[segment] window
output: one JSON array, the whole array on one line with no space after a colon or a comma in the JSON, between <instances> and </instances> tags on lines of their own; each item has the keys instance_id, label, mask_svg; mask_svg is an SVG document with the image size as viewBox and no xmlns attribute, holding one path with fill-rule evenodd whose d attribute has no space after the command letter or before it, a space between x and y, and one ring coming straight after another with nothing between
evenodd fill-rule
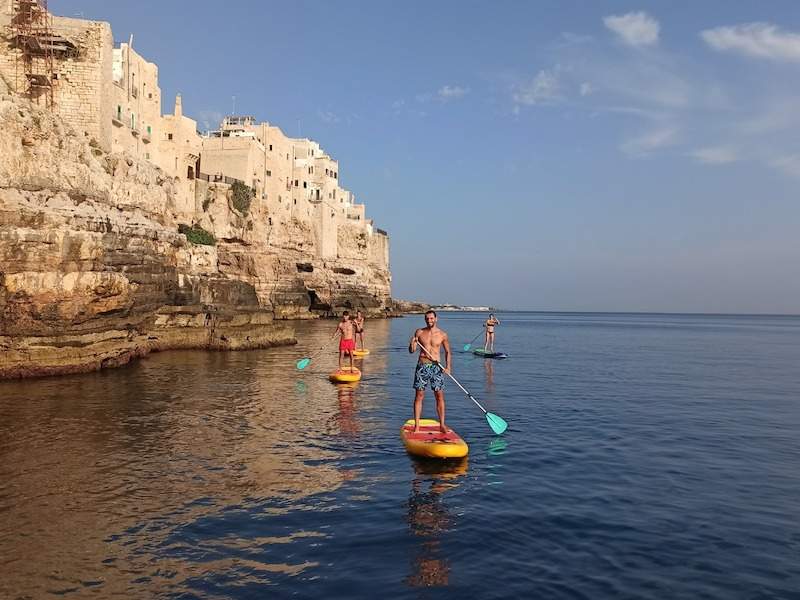
<instances>
[{"instance_id":1,"label":"window","mask_svg":"<svg viewBox=\"0 0 800 600\"><path fill-rule=\"evenodd\" d=\"M268 222L269 226L272 226L272 218L270 217L268 217Z\"/></svg>"},{"instance_id":2,"label":"window","mask_svg":"<svg viewBox=\"0 0 800 600\"><path fill-rule=\"evenodd\" d=\"M272 151L273 149L273 147L271 143L269 146L269 151Z\"/></svg>"},{"instance_id":3,"label":"window","mask_svg":"<svg viewBox=\"0 0 800 600\"><path fill-rule=\"evenodd\" d=\"M295 206L297 204L297 200L295 198L293 202Z\"/></svg>"},{"instance_id":4,"label":"window","mask_svg":"<svg viewBox=\"0 0 800 600\"><path fill-rule=\"evenodd\" d=\"M191 180L194 179L194 169L192 166L188 166L187 173L187 178Z\"/></svg>"},{"instance_id":5,"label":"window","mask_svg":"<svg viewBox=\"0 0 800 600\"><path fill-rule=\"evenodd\" d=\"M297 180L294 181L294 186L297 187L299 186L299 181Z\"/></svg>"},{"instance_id":6,"label":"window","mask_svg":"<svg viewBox=\"0 0 800 600\"><path fill-rule=\"evenodd\" d=\"M303 183L303 188L306 189L307 187L307 183L305 180Z\"/></svg>"},{"instance_id":7,"label":"window","mask_svg":"<svg viewBox=\"0 0 800 600\"><path fill-rule=\"evenodd\" d=\"M338 172L334 173L334 178L337 179L338 179Z\"/></svg>"},{"instance_id":8,"label":"window","mask_svg":"<svg viewBox=\"0 0 800 600\"><path fill-rule=\"evenodd\" d=\"M147 128L147 134L150 135L152 134L152 129L150 125L148 125Z\"/></svg>"},{"instance_id":9,"label":"window","mask_svg":"<svg viewBox=\"0 0 800 600\"><path fill-rule=\"evenodd\" d=\"M119 104L117 107L117 120L120 121L122 120L122 108Z\"/></svg>"},{"instance_id":10,"label":"window","mask_svg":"<svg viewBox=\"0 0 800 600\"><path fill-rule=\"evenodd\" d=\"M151 154L147 153L146 152L145 157L148 161L150 159L150 155Z\"/></svg>"},{"instance_id":11,"label":"window","mask_svg":"<svg viewBox=\"0 0 800 600\"><path fill-rule=\"evenodd\" d=\"M132 130L136 130L136 123L135 114L132 113L131 116L130 126Z\"/></svg>"},{"instance_id":12,"label":"window","mask_svg":"<svg viewBox=\"0 0 800 600\"><path fill-rule=\"evenodd\" d=\"M267 177L271 177L272 173L271 174L271 170L266 170L266 175Z\"/></svg>"},{"instance_id":13,"label":"window","mask_svg":"<svg viewBox=\"0 0 800 600\"><path fill-rule=\"evenodd\" d=\"M329 175L329 169L326 168L325 170L325 174L328 175Z\"/></svg>"},{"instance_id":14,"label":"window","mask_svg":"<svg viewBox=\"0 0 800 600\"><path fill-rule=\"evenodd\" d=\"M170 133L168 135L168 140L173 140L173 135L174 134Z\"/></svg>"}]
</instances>

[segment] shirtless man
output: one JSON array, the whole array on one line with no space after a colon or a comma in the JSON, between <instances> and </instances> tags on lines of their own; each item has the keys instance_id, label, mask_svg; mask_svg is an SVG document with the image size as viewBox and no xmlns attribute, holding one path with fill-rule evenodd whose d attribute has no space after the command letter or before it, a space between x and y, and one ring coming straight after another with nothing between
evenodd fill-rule
<instances>
[{"instance_id":1,"label":"shirtless man","mask_svg":"<svg viewBox=\"0 0 800 600\"><path fill-rule=\"evenodd\" d=\"M356 338L356 344L360 339L360 344L361 350L364 350L364 326L365 318L362 312L359 310L356 314L354 321Z\"/></svg>"},{"instance_id":2,"label":"shirtless man","mask_svg":"<svg viewBox=\"0 0 800 600\"><path fill-rule=\"evenodd\" d=\"M344 311L341 320L333 337L334 338L339 334L341 337L339 344L339 370L342 371L342 363L345 353L349 354L350 364L350 370L353 370L353 351L355 348L354 330L355 331L354 323L350 318L348 311Z\"/></svg>"},{"instance_id":3,"label":"shirtless man","mask_svg":"<svg viewBox=\"0 0 800 600\"><path fill-rule=\"evenodd\" d=\"M489 317L485 323L486 331L485 335L485 339L484 352L490 352L488 351L494 352L494 340L495 336L494 327L500 324L500 321L495 317L493 313L490 313Z\"/></svg>"},{"instance_id":4,"label":"shirtless man","mask_svg":"<svg viewBox=\"0 0 800 600\"><path fill-rule=\"evenodd\" d=\"M409 353L415 353L419 345L424 346L425 350L420 347L420 353L415 372L413 386L416 391L413 405L414 421L414 433L419 432L419 426L425 389L429 384L434 393L441 432L446 434L449 430L445 423L444 373L451 374L451 351L447 333L436 326L437 318L435 311L431 310L425 314L426 327L416 330L409 344ZM444 349L446 359L444 370L441 365L440 350Z\"/></svg>"}]
</instances>

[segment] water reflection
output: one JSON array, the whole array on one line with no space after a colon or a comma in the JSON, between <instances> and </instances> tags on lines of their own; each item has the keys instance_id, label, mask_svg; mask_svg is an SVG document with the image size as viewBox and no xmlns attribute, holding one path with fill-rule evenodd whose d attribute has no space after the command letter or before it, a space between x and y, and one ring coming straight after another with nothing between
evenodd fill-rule
<instances>
[{"instance_id":1,"label":"water reflection","mask_svg":"<svg viewBox=\"0 0 800 600\"><path fill-rule=\"evenodd\" d=\"M484 360L484 369L486 381L486 388L487 392L493 391L494 387L494 360Z\"/></svg>"},{"instance_id":2,"label":"water reflection","mask_svg":"<svg viewBox=\"0 0 800 600\"><path fill-rule=\"evenodd\" d=\"M307 372L295 369L296 358L330 338L330 323L310 323L298 328L306 332L299 347L233 353L173 352L153 355L128 367L69 377L0 383L0 557L0 597L22 595L36 597L102 587L102 596L151 597L204 574L209 564L181 554L199 546L197 524L205 545L227 548L234 542L222 526L232 512L267 506L271 515L287 514L308 499L335 492L343 483L360 475L356 469L342 467L341 458L350 446L341 439L360 436L358 386L332 387L325 376L337 357L327 354L313 361ZM388 323L371 323L373 351L362 363L373 378L387 369ZM264 554L254 572L295 573L307 567L283 557L274 563ZM322 535L302 528L285 532L286 540Z\"/></svg>"},{"instance_id":3,"label":"water reflection","mask_svg":"<svg viewBox=\"0 0 800 600\"><path fill-rule=\"evenodd\" d=\"M359 385L358 381L353 383L337 384L338 411L336 416L336 420L340 433L347 437L356 437L361 430L357 416L356 405L355 400L356 396L355 392Z\"/></svg>"},{"instance_id":4,"label":"water reflection","mask_svg":"<svg viewBox=\"0 0 800 600\"><path fill-rule=\"evenodd\" d=\"M414 587L448 586L450 574L450 563L443 550L441 540L442 536L453 528L455 519L443 497L446 492L451 491L460 485L459 479L467 473L468 458L455 461L412 459L416 477L412 480L411 493L409 497L407 519L411 533L420 540L413 556L409 575L405 579L406 584Z\"/></svg>"}]
</instances>

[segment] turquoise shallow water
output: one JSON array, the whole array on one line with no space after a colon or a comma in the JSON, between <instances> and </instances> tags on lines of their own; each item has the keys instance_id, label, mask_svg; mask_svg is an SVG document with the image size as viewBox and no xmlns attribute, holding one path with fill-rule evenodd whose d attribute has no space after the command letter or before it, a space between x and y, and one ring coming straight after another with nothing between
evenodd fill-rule
<instances>
[{"instance_id":1,"label":"turquoise shallow water","mask_svg":"<svg viewBox=\"0 0 800 600\"><path fill-rule=\"evenodd\" d=\"M298 324L298 347L239 353L178 352L155 355L123 369L57 379L0 383L0 598L83 597L114 598L449 598L799 598L800 591L800 317L520 313L500 314L497 347L511 356L503 362L458 353L454 373L488 409L509 420L510 430L494 437L478 408L448 384L448 422L471 444L469 460L455 465L415 462L404 453L397 433L411 411L413 359L404 348L421 316L370 323L367 342L373 353L363 361L364 380L354 387L336 387L325 379L335 362L332 354L315 361L310 372L297 373L293 362L333 332L335 322ZM446 313L440 317L457 350L479 331L482 315ZM426 399L425 413L434 417L432 398Z\"/></svg>"}]
</instances>

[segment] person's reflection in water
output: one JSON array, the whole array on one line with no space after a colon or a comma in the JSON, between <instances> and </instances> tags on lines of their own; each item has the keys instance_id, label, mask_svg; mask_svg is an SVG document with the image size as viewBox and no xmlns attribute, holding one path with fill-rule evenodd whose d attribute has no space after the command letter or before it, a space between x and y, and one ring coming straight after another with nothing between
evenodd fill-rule
<instances>
[{"instance_id":1,"label":"person's reflection in water","mask_svg":"<svg viewBox=\"0 0 800 600\"><path fill-rule=\"evenodd\" d=\"M441 548L441 536L453 528L454 519L442 497L444 493L457 487L461 483L457 480L467 472L468 458L457 461L424 460L414 459L413 463L416 475L412 482L412 487L408 505L408 521L411 532L420 538L420 544L412 561L411 572L405 581L409 586L416 587L447 586L449 583L450 565Z\"/></svg>"},{"instance_id":2,"label":"person's reflection in water","mask_svg":"<svg viewBox=\"0 0 800 600\"><path fill-rule=\"evenodd\" d=\"M494 388L494 383L493 379L494 375L493 371L494 361L490 360L484 360L484 367L486 378L486 390L490 391Z\"/></svg>"},{"instance_id":3,"label":"person's reflection in water","mask_svg":"<svg viewBox=\"0 0 800 600\"><path fill-rule=\"evenodd\" d=\"M354 437L358 435L360 429L356 413L355 402L355 391L358 386L358 381L353 383L339 384L337 386L338 406L337 421L340 433L345 436Z\"/></svg>"}]
</instances>

